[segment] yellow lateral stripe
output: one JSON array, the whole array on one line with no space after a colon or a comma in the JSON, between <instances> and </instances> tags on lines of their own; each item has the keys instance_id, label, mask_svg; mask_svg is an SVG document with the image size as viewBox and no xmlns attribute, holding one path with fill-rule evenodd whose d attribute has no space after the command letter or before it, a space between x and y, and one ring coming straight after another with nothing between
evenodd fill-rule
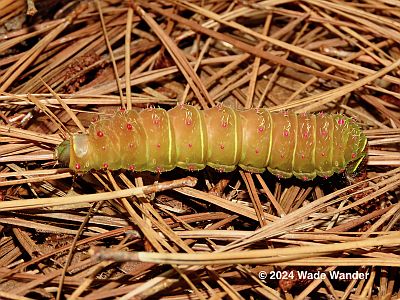
<instances>
[{"instance_id":1,"label":"yellow lateral stripe","mask_svg":"<svg viewBox=\"0 0 400 300\"><path fill-rule=\"evenodd\" d=\"M294 131L295 139L294 143L294 147L292 157L292 173L294 169L295 158L295 155L297 147L298 139L298 132L299 128L298 123L298 118L297 114L293 114L295 118L295 122L294 122L295 127L293 131ZM288 115L290 121L290 114L289 116Z\"/></svg>"},{"instance_id":2,"label":"yellow lateral stripe","mask_svg":"<svg viewBox=\"0 0 400 300\"><path fill-rule=\"evenodd\" d=\"M237 164L238 162L238 158L237 160L238 154L238 124L237 120L236 111L232 109L232 110L234 117L234 125L235 129L234 132L235 137L234 148L235 153L234 158L234 163Z\"/></svg>"},{"instance_id":3,"label":"yellow lateral stripe","mask_svg":"<svg viewBox=\"0 0 400 300\"><path fill-rule=\"evenodd\" d=\"M201 151L201 163L208 163L204 161L204 142L204 135L203 126L205 126L205 125L202 118L201 117L201 113L199 109L195 108L194 108L198 116L200 129L200 133Z\"/></svg>"},{"instance_id":4,"label":"yellow lateral stripe","mask_svg":"<svg viewBox=\"0 0 400 300\"><path fill-rule=\"evenodd\" d=\"M333 166L333 151L334 145L333 147L334 140L334 136L335 126L336 119L333 117L327 119L331 121L332 129L330 135L330 144L329 148L330 156L330 163L332 170L337 166Z\"/></svg>"},{"instance_id":5,"label":"yellow lateral stripe","mask_svg":"<svg viewBox=\"0 0 400 300\"><path fill-rule=\"evenodd\" d=\"M315 162L316 156L317 134L317 125L316 116L312 114L311 117L311 119L313 123L313 129L312 131L314 144L312 152L312 163L314 167L314 171L316 171L316 166Z\"/></svg>"},{"instance_id":6,"label":"yellow lateral stripe","mask_svg":"<svg viewBox=\"0 0 400 300\"><path fill-rule=\"evenodd\" d=\"M171 123L170 118L168 113L166 112L167 119L168 123L168 143L169 141L168 149L168 153L169 163L171 166L172 160L172 134ZM173 164L176 165L176 163Z\"/></svg>"},{"instance_id":7,"label":"yellow lateral stripe","mask_svg":"<svg viewBox=\"0 0 400 300\"><path fill-rule=\"evenodd\" d=\"M265 166L267 167L269 164L270 159L271 155L272 145L272 138L273 122L272 115L268 110L267 112L269 119L270 125L270 129L269 147L268 154Z\"/></svg>"}]
</instances>

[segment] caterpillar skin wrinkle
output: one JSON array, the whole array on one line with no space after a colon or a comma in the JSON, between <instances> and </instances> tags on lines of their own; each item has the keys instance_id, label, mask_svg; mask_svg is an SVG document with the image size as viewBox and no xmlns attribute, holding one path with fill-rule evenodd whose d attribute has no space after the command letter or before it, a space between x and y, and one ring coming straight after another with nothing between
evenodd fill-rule
<instances>
[{"instance_id":1,"label":"caterpillar skin wrinkle","mask_svg":"<svg viewBox=\"0 0 400 300\"><path fill-rule=\"evenodd\" d=\"M351 173L355 170L365 155L367 141L365 135L351 118L338 114L297 114L285 112L272 113L265 109L252 109L240 111L224 106L219 106L202 111L190 105L179 105L167 111L160 108L147 108L138 113L132 110L126 111L119 111L112 117L91 123L87 134L76 134L58 146L55 153L56 158L76 172L86 172L92 169L107 169L114 170L122 168L137 171L164 172L178 167L190 170L201 170L207 165L223 172L233 171L238 166L247 171L261 173L267 169L273 174L281 178L287 178L293 175L303 180L311 180L317 176L328 177L347 168Z\"/></svg>"}]
</instances>

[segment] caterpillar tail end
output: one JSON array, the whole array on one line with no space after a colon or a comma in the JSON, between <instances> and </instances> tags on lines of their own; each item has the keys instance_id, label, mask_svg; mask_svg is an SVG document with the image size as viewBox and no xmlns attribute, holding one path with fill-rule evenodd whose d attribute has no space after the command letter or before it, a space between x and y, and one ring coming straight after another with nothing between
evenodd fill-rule
<instances>
[{"instance_id":1,"label":"caterpillar tail end","mask_svg":"<svg viewBox=\"0 0 400 300\"><path fill-rule=\"evenodd\" d=\"M54 155L54 159L58 161L61 165L65 166L69 166L70 160L70 141L68 140L66 140L59 144L55 150Z\"/></svg>"}]
</instances>

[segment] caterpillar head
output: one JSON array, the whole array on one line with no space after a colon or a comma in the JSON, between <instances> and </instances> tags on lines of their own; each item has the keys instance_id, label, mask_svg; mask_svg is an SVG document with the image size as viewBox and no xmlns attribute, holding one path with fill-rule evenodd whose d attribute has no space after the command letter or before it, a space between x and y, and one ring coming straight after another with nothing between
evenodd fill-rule
<instances>
[{"instance_id":1,"label":"caterpillar head","mask_svg":"<svg viewBox=\"0 0 400 300\"><path fill-rule=\"evenodd\" d=\"M348 184L352 185L353 184L361 181L365 179L367 174L366 170L367 164L367 145L365 144L362 149L362 151L359 157L355 160L351 161L347 166L345 172L345 176L347 180Z\"/></svg>"},{"instance_id":2,"label":"caterpillar head","mask_svg":"<svg viewBox=\"0 0 400 300\"><path fill-rule=\"evenodd\" d=\"M352 158L349 162L346 167L346 173L347 177L357 177L359 172L363 172L366 168L368 146L366 136L362 133L361 133L358 138L358 139L355 144L357 150L352 150ZM350 143L349 144L350 147L354 147L354 145Z\"/></svg>"},{"instance_id":3,"label":"caterpillar head","mask_svg":"<svg viewBox=\"0 0 400 300\"><path fill-rule=\"evenodd\" d=\"M68 166L70 162L70 142L69 140L65 140L59 145L57 147L54 154L54 158L56 161L57 159L59 163L64 166Z\"/></svg>"}]
</instances>

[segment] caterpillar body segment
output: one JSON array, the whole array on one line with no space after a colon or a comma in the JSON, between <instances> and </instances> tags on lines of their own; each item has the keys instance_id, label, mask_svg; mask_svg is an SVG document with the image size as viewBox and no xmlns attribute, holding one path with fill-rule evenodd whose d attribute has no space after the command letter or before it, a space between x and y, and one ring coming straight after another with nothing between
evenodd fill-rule
<instances>
[{"instance_id":1,"label":"caterpillar body segment","mask_svg":"<svg viewBox=\"0 0 400 300\"><path fill-rule=\"evenodd\" d=\"M76 134L57 148L56 155L60 161L68 164L70 168L78 172L84 172L94 169L118 169L123 168L138 171L164 172L179 167L190 170L201 170L207 165L224 172L232 171L238 166L248 171L261 173L267 169L278 177L287 178L293 175L303 180L311 180L317 176L328 177L335 173L343 170L350 162L354 163L365 156L366 138L352 119L338 114L297 114L285 112L272 113L265 109L253 109L241 111L222 106L201 110L189 105L180 105L168 111L158 108L148 108L138 113L134 111L120 111L108 119L102 119L92 124L86 134Z\"/></svg>"}]
</instances>

